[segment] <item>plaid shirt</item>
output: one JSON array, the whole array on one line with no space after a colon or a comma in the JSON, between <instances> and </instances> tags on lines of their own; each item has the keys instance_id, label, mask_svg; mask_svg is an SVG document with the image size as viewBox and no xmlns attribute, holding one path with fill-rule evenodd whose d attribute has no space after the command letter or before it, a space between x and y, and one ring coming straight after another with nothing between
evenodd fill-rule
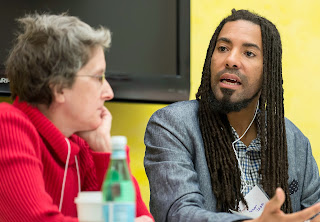
<instances>
[{"instance_id":1,"label":"plaid shirt","mask_svg":"<svg viewBox=\"0 0 320 222\"><path fill-rule=\"evenodd\" d=\"M241 178L241 189L244 196L249 193L254 186L260 184L261 177L258 172L260 168L261 164L261 142L259 136L256 139L252 140L248 147L240 140L235 143L234 146L236 150L238 158L240 162L241 167L244 174ZM239 136L234 128L232 126L232 131L235 138L235 140L240 138L239 137ZM244 180L245 177L245 182Z\"/></svg>"}]
</instances>

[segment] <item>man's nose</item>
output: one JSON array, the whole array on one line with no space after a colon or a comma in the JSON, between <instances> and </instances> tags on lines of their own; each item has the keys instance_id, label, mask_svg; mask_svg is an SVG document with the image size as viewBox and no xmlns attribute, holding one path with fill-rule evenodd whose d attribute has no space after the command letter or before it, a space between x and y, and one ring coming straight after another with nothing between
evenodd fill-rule
<instances>
[{"instance_id":1,"label":"man's nose","mask_svg":"<svg viewBox=\"0 0 320 222\"><path fill-rule=\"evenodd\" d=\"M240 53L236 50L230 52L226 59L226 65L225 63L226 68L240 68L241 66L241 53Z\"/></svg>"}]
</instances>

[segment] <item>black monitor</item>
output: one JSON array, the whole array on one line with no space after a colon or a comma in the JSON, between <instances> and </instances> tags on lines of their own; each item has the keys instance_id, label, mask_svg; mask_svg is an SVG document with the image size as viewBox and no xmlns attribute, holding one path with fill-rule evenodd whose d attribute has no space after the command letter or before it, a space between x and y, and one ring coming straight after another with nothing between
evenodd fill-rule
<instances>
[{"instance_id":1,"label":"black monitor","mask_svg":"<svg viewBox=\"0 0 320 222\"><path fill-rule=\"evenodd\" d=\"M0 7L0 25L2 32L0 36L0 59L3 64L12 46L12 41L17 25L16 18L21 17L26 13L41 12L59 13L66 12L70 15L78 16L82 20L94 27L102 25L110 29L112 33L112 39L111 48L106 52L107 78L114 91L116 101L167 103L189 99L190 85L190 0L137 0L131 1L117 0L9 0L5 7ZM0 95L10 95L9 84L4 75L4 65L0 69Z\"/></svg>"}]
</instances>

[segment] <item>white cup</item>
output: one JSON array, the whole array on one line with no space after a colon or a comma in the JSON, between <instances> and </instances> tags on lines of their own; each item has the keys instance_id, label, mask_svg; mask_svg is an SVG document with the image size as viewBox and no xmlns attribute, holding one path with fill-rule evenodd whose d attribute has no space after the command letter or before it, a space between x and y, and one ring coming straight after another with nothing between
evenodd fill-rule
<instances>
[{"instance_id":1,"label":"white cup","mask_svg":"<svg viewBox=\"0 0 320 222\"><path fill-rule=\"evenodd\" d=\"M102 192L100 191L84 191L79 193L77 197L75 198L75 202L77 206L77 210L79 222L102 222L104 221L102 211Z\"/></svg>"}]
</instances>

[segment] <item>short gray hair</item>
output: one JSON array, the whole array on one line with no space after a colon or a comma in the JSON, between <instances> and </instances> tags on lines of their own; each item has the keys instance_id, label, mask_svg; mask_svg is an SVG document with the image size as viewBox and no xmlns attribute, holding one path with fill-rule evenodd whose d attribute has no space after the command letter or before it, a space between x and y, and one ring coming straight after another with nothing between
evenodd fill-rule
<instances>
[{"instance_id":1,"label":"short gray hair","mask_svg":"<svg viewBox=\"0 0 320 222\"><path fill-rule=\"evenodd\" d=\"M52 86L58 86L59 91L66 87L72 87L75 78L75 74L87 63L90 58L92 49L96 47L109 48L111 41L111 35L109 30L103 27L93 28L76 17L70 16L65 13L59 15L41 14L35 13L16 20L21 24L22 32L18 33L15 43L6 62L6 73L10 81L10 87L13 100L18 96L20 101L25 101L31 104L43 104L50 105L53 99Z\"/></svg>"}]
</instances>

